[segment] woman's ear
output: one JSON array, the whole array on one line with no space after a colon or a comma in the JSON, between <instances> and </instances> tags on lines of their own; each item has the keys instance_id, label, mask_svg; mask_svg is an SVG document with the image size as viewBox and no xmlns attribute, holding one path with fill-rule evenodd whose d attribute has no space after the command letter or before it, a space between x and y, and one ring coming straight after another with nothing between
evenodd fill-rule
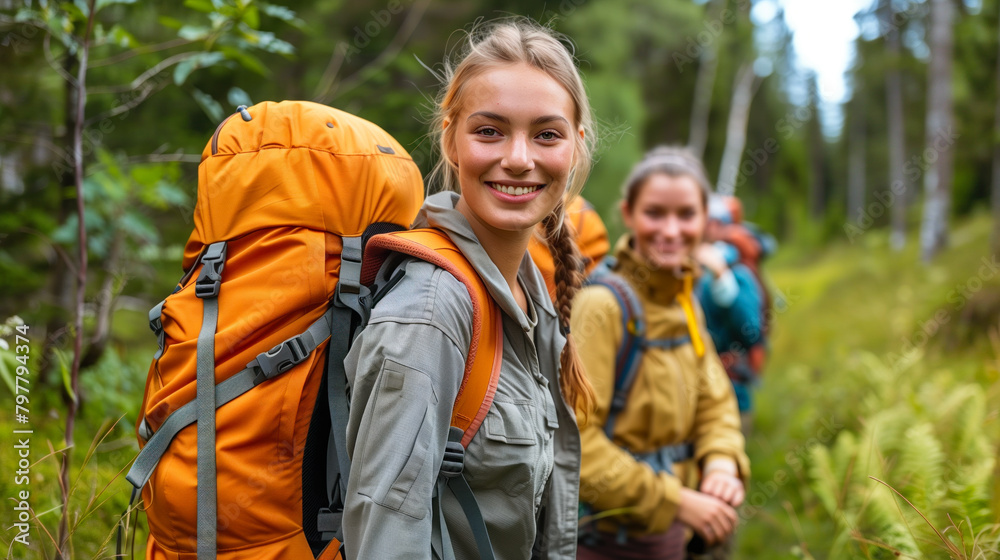
<instances>
[{"instance_id":1,"label":"woman's ear","mask_svg":"<svg viewBox=\"0 0 1000 560\"><path fill-rule=\"evenodd\" d=\"M620 204L620 209L622 216L624 224L628 230L633 230L633 227L631 211L629 204L627 200L622 200Z\"/></svg>"}]
</instances>

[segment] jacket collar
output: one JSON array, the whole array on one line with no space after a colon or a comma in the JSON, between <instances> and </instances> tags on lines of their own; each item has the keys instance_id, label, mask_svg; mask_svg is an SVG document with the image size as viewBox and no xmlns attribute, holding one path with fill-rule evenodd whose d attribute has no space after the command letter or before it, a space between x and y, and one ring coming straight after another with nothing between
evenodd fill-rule
<instances>
[{"instance_id":1,"label":"jacket collar","mask_svg":"<svg viewBox=\"0 0 1000 560\"><path fill-rule=\"evenodd\" d=\"M615 247L614 254L617 261L615 271L629 282L643 298L649 301L664 305L668 305L674 302L679 294L683 291L684 283L684 277L693 275L695 268L690 261L676 269L660 269L649 263L633 248L633 238L631 234L626 234L619 239Z\"/></svg>"},{"instance_id":2,"label":"jacket collar","mask_svg":"<svg viewBox=\"0 0 1000 560\"><path fill-rule=\"evenodd\" d=\"M427 197L413 224L413 228L432 227L444 231L458 247L481 277L493 299L508 316L516 319L521 327L527 332L531 327L525 314L517 305L507 284L499 270L482 247L465 217L455 209L460 194L452 192L441 192ZM520 264L518 275L526 290L526 294L534 303L537 313L544 313L554 318L556 315L542 277L526 250Z\"/></svg>"}]
</instances>

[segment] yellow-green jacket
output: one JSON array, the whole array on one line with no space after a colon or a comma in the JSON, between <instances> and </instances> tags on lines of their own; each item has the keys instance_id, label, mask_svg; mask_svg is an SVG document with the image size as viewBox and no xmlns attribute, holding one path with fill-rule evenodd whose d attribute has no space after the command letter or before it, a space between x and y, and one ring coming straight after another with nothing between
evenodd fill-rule
<instances>
[{"instance_id":1,"label":"yellow-green jacket","mask_svg":"<svg viewBox=\"0 0 1000 560\"><path fill-rule=\"evenodd\" d=\"M599 511L627 508L600 523L598 529L612 531L624 524L633 535L666 532L676 517L682 484L696 488L700 469L710 461L727 460L734 462L745 485L749 479L749 461L745 453L737 404L732 388L705 328L703 315L691 293L692 267L686 267L680 276L672 270L654 270L644 263L624 237L616 244L617 271L634 289L644 308L647 339L674 338L690 334L692 343L669 349L651 348L645 351L625 407L616 419L611 441L604 430L614 389L615 357L623 336L621 310L612 291L602 286L587 286L574 299L571 327L580 356L596 392L596 408L587 419L580 417L582 445L581 486L580 499ZM647 453L668 445L686 442L694 444L694 459L674 465L675 475L654 472L649 466L634 459L630 453Z\"/></svg>"}]
</instances>

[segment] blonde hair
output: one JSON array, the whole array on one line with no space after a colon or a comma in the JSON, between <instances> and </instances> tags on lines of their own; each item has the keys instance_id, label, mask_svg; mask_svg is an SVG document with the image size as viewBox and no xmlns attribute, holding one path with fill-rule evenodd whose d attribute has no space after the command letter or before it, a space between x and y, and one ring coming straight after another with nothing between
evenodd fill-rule
<instances>
[{"instance_id":1,"label":"blonde hair","mask_svg":"<svg viewBox=\"0 0 1000 560\"><path fill-rule=\"evenodd\" d=\"M447 148L454 139L457 127L453 125L464 103L467 82L491 69L522 63L547 73L569 93L574 105L574 125L584 132L582 137L574 131L574 158L563 200L542 222L556 264L557 299L556 304L561 328L567 339L561 358L561 390L568 403L587 413L593 406L594 394L575 349L569 330L569 316L572 298L582 285L583 279L582 261L565 218L565 205L582 191L592 164L595 142L595 126L586 92L567 38L527 18L517 17L476 24L466 35L455 65L447 58L440 77L443 87L436 104L430 132L440 156L427 181L432 188L460 192L457 163L449 160Z\"/></svg>"}]
</instances>

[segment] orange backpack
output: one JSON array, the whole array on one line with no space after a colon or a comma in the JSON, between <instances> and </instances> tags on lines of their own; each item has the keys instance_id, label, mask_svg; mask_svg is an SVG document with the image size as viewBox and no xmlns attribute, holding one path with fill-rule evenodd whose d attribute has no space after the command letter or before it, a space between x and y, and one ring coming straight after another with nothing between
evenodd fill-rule
<instances>
[{"instance_id":1,"label":"orange backpack","mask_svg":"<svg viewBox=\"0 0 1000 560\"><path fill-rule=\"evenodd\" d=\"M373 299L368 284L391 251L411 254L447 269L468 287L474 310L472 345L452 419L454 439L467 446L491 405L499 373L502 339L500 312L476 272L443 232L430 229L370 236L409 227L423 200L423 184L416 165L399 143L373 123L315 102L285 102L242 107L220 125L202 153L194 229L185 248L183 267L187 271L172 294L150 311L150 324L160 344L150 368L137 427L141 450L127 477L142 498L150 529L146 556L149 560L343 558L341 519L349 465L345 442L349 391L342 361L357 331L365 326Z\"/></svg>"},{"instance_id":2,"label":"orange backpack","mask_svg":"<svg viewBox=\"0 0 1000 560\"><path fill-rule=\"evenodd\" d=\"M599 215L589 202L578 196L566 207L566 220L572 227L572 234L584 260L584 272L587 276L601 263L610 248L607 231ZM538 231L531 239L528 249L533 260L540 271L546 284L551 300L556 301L555 266L553 257L542 233L542 226L538 226Z\"/></svg>"}]
</instances>

